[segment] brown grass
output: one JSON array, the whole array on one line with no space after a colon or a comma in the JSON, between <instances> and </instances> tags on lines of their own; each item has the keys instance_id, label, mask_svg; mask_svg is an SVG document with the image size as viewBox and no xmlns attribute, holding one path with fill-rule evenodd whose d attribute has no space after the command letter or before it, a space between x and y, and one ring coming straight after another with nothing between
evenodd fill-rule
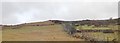
<instances>
[{"instance_id":1,"label":"brown grass","mask_svg":"<svg viewBox=\"0 0 120 43\"><path fill-rule=\"evenodd\" d=\"M60 26L62 25L52 25L50 26L26 26L16 29L4 29L3 32L3 38L2 36L4 42L5 41L83 41L83 39L77 39L70 36L65 32L64 32L62 28L64 28Z\"/></svg>"}]
</instances>

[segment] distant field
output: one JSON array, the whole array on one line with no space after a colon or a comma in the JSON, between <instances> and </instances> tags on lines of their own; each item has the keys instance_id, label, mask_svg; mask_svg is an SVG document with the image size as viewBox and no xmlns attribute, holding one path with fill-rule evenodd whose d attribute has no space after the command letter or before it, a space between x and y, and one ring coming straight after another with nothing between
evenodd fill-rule
<instances>
[{"instance_id":1,"label":"distant field","mask_svg":"<svg viewBox=\"0 0 120 43\"><path fill-rule=\"evenodd\" d=\"M15 29L9 28L4 28L4 30L2 32L2 37L3 39L1 40L6 41L86 41L84 39L80 39L72 37L65 32L63 31L63 27L61 25L55 24L56 25L42 26L23 26L19 28ZM102 40L107 41L112 41L110 40L117 39L118 41L118 33L117 32L113 33L109 33L95 32L91 32L87 33L84 34L86 34L90 37L91 37ZM101 27L87 26L80 26L76 27L77 29L86 30L103 30L107 29L118 30L118 26L117 25L115 26L111 26L111 25L107 27Z\"/></svg>"},{"instance_id":2,"label":"distant field","mask_svg":"<svg viewBox=\"0 0 120 43\"><path fill-rule=\"evenodd\" d=\"M118 25L110 25L107 27L101 27L89 26L85 25L83 26L77 26L76 29L87 30L104 30L109 29L114 30L118 30Z\"/></svg>"},{"instance_id":3,"label":"distant field","mask_svg":"<svg viewBox=\"0 0 120 43\"><path fill-rule=\"evenodd\" d=\"M97 32L86 32L86 34L90 37L91 37L102 40L107 41L113 41L111 40L116 39L116 42L119 38L118 37L118 32L110 33ZM118 30L118 25L113 25L115 26L110 25L107 27L100 27L88 26L84 25L86 26L80 26L76 27L77 29L82 30L107 30L105 29L110 30Z\"/></svg>"},{"instance_id":4,"label":"distant field","mask_svg":"<svg viewBox=\"0 0 120 43\"><path fill-rule=\"evenodd\" d=\"M9 29L11 28L7 29L4 29L3 32L2 37L4 42L5 41L83 41L83 39L78 39L70 37L67 33L63 31L63 27L60 25L52 25L50 26L26 26L16 29Z\"/></svg>"}]
</instances>

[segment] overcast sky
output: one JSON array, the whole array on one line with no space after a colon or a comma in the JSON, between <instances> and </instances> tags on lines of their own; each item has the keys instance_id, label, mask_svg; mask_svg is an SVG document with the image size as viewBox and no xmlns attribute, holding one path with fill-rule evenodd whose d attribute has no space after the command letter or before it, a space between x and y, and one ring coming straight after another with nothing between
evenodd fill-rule
<instances>
[{"instance_id":1,"label":"overcast sky","mask_svg":"<svg viewBox=\"0 0 120 43\"><path fill-rule=\"evenodd\" d=\"M74 0L76 1L70 0L71 1L57 0L58 1L52 0L47 1L49 0L41 1L42 0L37 1L39 0L35 1L31 0L28 1L24 0L20 0L18 1L14 0L8 1L10 0L5 0L3 1L2 2L2 24L16 24L30 22L42 21L54 19L57 20L76 20L91 19L107 19L111 17L115 18L118 17L118 1L116 0L112 1L114 0L104 1L105 0L99 1L94 1L96 0L89 1L85 0L87 1L82 1Z\"/></svg>"}]
</instances>

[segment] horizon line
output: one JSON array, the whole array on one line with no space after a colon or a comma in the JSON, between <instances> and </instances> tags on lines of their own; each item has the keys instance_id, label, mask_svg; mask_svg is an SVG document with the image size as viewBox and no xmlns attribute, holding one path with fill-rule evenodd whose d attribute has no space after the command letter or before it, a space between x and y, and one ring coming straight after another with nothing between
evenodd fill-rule
<instances>
[{"instance_id":1,"label":"horizon line","mask_svg":"<svg viewBox=\"0 0 120 43\"><path fill-rule=\"evenodd\" d=\"M0 24L3 25L17 25L26 23L30 23L39 22L43 22L51 20L55 20L66 21L77 21L90 20L109 20L111 18L107 18L105 19L80 19L74 20L70 20L58 19L51 19L45 20L39 21L41 20L37 21L33 21L21 23L11 24ZM116 19L120 18L120 17L115 17L117 18L113 18L111 19Z\"/></svg>"}]
</instances>

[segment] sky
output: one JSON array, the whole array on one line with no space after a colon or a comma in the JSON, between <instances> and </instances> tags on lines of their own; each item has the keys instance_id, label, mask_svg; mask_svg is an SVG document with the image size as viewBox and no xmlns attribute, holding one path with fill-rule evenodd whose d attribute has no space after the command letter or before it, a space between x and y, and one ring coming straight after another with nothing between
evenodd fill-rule
<instances>
[{"instance_id":1,"label":"sky","mask_svg":"<svg viewBox=\"0 0 120 43\"><path fill-rule=\"evenodd\" d=\"M0 6L0 8L3 10L0 10L0 15L3 17L0 17L0 20L1 24L19 24L21 23L36 22L50 20L63 20L70 21L77 20L92 19L92 20L95 19L107 19L112 18L110 17L117 18L118 16L118 0L90 0L92 1L88 0L81 1L79 0L28 0L30 1L26 0L2 0L2 3L0 3L1 8Z\"/></svg>"}]
</instances>

